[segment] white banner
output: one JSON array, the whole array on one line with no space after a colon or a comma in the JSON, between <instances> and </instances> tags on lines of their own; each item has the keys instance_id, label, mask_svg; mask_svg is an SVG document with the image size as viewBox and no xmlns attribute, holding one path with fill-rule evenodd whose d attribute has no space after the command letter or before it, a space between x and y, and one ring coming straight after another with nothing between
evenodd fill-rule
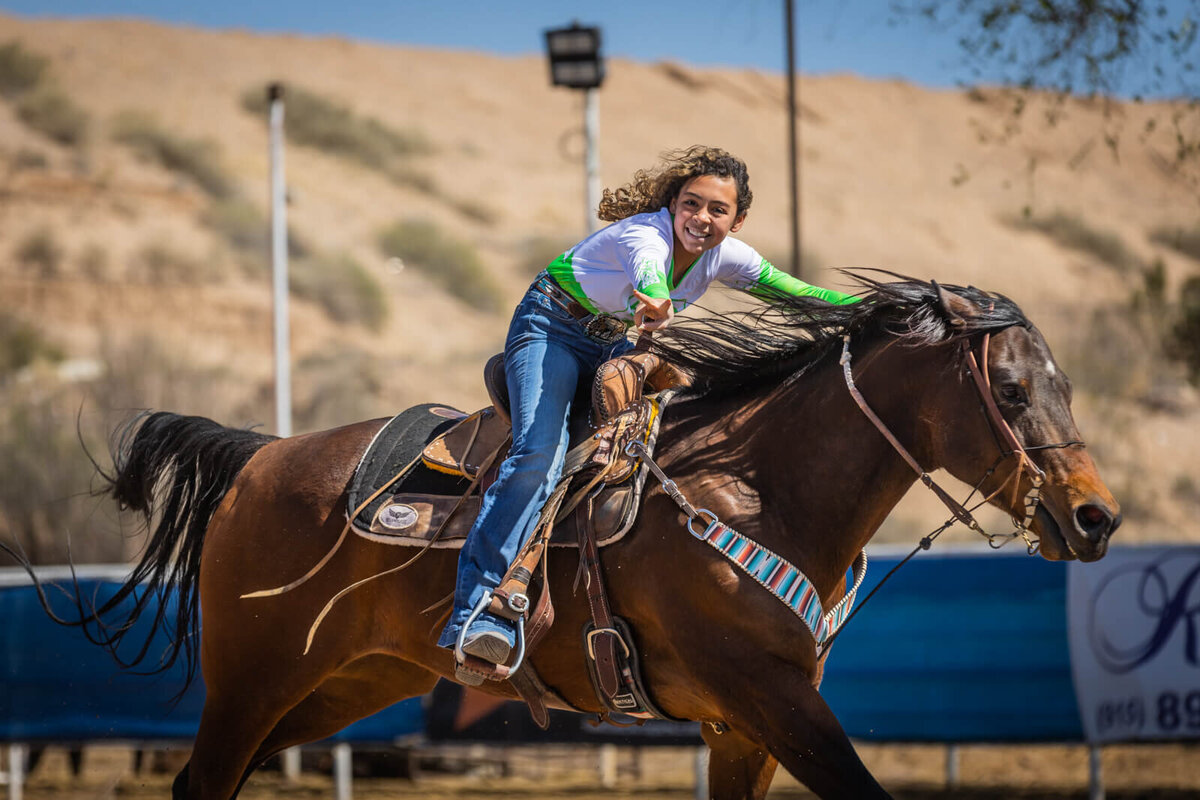
<instances>
[{"instance_id":1,"label":"white banner","mask_svg":"<svg viewBox=\"0 0 1200 800\"><path fill-rule=\"evenodd\" d=\"M1103 560L1091 564L1071 563L1068 569L1068 628L1072 670L1085 738L1093 743L1147 739L1200 739L1200 546L1164 546L1160 547L1114 548Z\"/></svg>"}]
</instances>

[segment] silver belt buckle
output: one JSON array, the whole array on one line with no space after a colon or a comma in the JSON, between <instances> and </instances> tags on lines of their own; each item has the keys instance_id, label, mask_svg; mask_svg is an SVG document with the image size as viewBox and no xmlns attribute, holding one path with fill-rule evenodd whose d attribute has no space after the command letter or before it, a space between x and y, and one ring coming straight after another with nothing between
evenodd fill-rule
<instances>
[{"instance_id":1,"label":"silver belt buckle","mask_svg":"<svg viewBox=\"0 0 1200 800\"><path fill-rule=\"evenodd\" d=\"M586 323L585 331L588 336L598 341L609 344L617 341L625 336L626 330L624 323L614 316L607 314L596 314Z\"/></svg>"}]
</instances>

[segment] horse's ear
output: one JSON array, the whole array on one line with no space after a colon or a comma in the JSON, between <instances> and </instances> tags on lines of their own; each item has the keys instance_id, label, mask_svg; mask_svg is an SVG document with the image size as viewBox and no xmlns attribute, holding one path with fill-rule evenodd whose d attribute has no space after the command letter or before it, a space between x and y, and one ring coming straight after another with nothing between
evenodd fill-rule
<instances>
[{"instance_id":1,"label":"horse's ear","mask_svg":"<svg viewBox=\"0 0 1200 800\"><path fill-rule=\"evenodd\" d=\"M952 326L959 327L964 326L967 320L977 318L981 312L980 308L972 301L962 296L946 290L935 281L930 281L937 294L939 306L946 318Z\"/></svg>"}]
</instances>

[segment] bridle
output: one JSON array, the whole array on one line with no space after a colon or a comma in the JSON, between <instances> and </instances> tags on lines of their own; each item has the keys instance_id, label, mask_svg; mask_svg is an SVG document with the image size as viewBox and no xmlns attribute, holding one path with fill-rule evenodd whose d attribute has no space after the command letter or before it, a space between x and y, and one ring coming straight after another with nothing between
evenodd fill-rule
<instances>
[{"instance_id":1,"label":"bridle","mask_svg":"<svg viewBox=\"0 0 1200 800\"><path fill-rule=\"evenodd\" d=\"M880 580L842 622L843 626L859 612L891 577L920 551L930 549L934 540L958 520L987 539L992 549L997 549L1019 536L1023 538L1030 556L1038 551L1041 541L1032 536L1028 527L1041 503L1041 491L1046 475L1027 454L1031 451L1087 446L1081 439L1030 446L1023 446L1001 413L992 395L990 377L986 369L991 332L985 332L981 338L980 359L976 359L974 351L966 337L960 340L959 350L967 371L971 376L1001 455L979 480L963 503L957 502L922 469L918 463L868 405L854 382L851 367L850 334L843 334L843 351L840 361L849 392L865 415L911 467L916 471L922 483L932 490L954 515L925 537ZM1028 476L1031 485L1023 501L1025 517L1019 520L1014 517L1015 530L1005 535L986 532L971 513L989 502L1015 480L1018 487L1021 475ZM1008 459L1015 456L1018 463L1012 474L993 492L980 500L969 509L965 507L991 475ZM827 652L844 627L833 632L823 645Z\"/></svg>"},{"instance_id":2,"label":"bridle","mask_svg":"<svg viewBox=\"0 0 1200 800\"><path fill-rule=\"evenodd\" d=\"M921 466L870 407L855 384L852 371L849 333L843 335L843 347L840 362L849 392L863 413L916 473L920 481L935 494L954 516L941 528L922 540L923 549L929 549L927 544L956 520L988 539L989 545L996 549L1019 535L1023 538L1030 554L1037 553L1040 542L1032 536L1029 527L1041 502L1041 492L1046 476L1027 454L1031 451L1087 446L1082 440L1071 440L1027 447L1022 445L998 408L992 393L990 377L986 369L991 332L982 335L979 360L966 337L959 341L959 353L977 391L987 420L1000 452L999 457L976 484L966 502L980 490L983 483L1007 460L1016 457L1016 467L1000 486L970 509L950 496ZM1018 487L1022 476L1029 478L1030 487L1023 498L1024 518L1014 518L1015 531L1007 534L995 534L985 531L971 512L989 502L1012 484Z\"/></svg>"},{"instance_id":3,"label":"bridle","mask_svg":"<svg viewBox=\"0 0 1200 800\"><path fill-rule=\"evenodd\" d=\"M966 369L971 375L1000 454L962 503L955 500L927 473L866 402L854 381L851 364L850 333L844 334L840 363L848 390L863 413L919 477L951 511L952 517L920 540L917 546L885 575L856 607L852 604L866 574L866 553L860 552L852 565L854 576L841 600L831 610L824 611L814 585L796 566L726 525L709 509L694 507L675 483L659 467L644 444L636 438L627 445L626 454L638 458L656 475L666 493L688 517L683 526L696 538L714 547L800 616L814 637L819 655L826 652L849 621L900 567L922 550L929 550L935 538L958 521L985 537L994 549L1002 546L1018 536L1022 536L1031 555L1038 551L1040 542L1030 534L1029 526L1041 503L1041 490L1047 477L1028 455L1030 451L1086 445L1080 439L1026 447L1022 445L994 401L986 368L990 333L983 334L979 361L966 337L960 340L959 351ZM1015 530L1007 534L987 533L971 513L999 495L1011 482L1018 488L1022 476L1029 478L1030 488L1023 500L1025 515L1020 521L1014 517ZM1018 467L991 493L969 508L965 507L1005 460L1016 457Z\"/></svg>"}]
</instances>

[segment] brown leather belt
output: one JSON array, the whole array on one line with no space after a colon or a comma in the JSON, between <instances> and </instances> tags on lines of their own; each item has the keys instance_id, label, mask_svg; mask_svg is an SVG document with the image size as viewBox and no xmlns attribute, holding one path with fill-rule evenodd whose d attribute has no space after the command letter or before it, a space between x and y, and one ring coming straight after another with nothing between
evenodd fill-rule
<instances>
[{"instance_id":1,"label":"brown leather belt","mask_svg":"<svg viewBox=\"0 0 1200 800\"><path fill-rule=\"evenodd\" d=\"M575 318L581 320L594 316L588 310L563 288L547 273L542 273L535 282L534 285L540 292L556 302L561 307Z\"/></svg>"},{"instance_id":2,"label":"brown leather belt","mask_svg":"<svg viewBox=\"0 0 1200 800\"><path fill-rule=\"evenodd\" d=\"M626 324L613 315L605 313L594 314L586 309L583 305L564 289L548 273L542 272L534 282L533 287L557 304L575 319L582 323L588 336L599 342L610 344L626 337Z\"/></svg>"}]
</instances>

